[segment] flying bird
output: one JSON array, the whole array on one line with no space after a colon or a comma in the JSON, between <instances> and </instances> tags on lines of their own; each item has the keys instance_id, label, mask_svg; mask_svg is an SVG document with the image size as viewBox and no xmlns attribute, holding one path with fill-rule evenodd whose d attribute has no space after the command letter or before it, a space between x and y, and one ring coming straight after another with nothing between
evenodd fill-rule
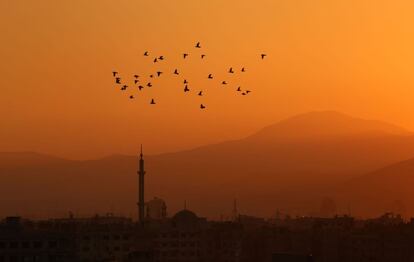
<instances>
[{"instance_id":1,"label":"flying bird","mask_svg":"<svg viewBox=\"0 0 414 262\"><path fill-rule=\"evenodd\" d=\"M246 94L247 94L251 92L250 90L246 90Z\"/></svg>"},{"instance_id":2,"label":"flying bird","mask_svg":"<svg viewBox=\"0 0 414 262\"><path fill-rule=\"evenodd\" d=\"M122 91L126 90L128 86L126 85L124 85L121 89Z\"/></svg>"},{"instance_id":3,"label":"flying bird","mask_svg":"<svg viewBox=\"0 0 414 262\"><path fill-rule=\"evenodd\" d=\"M197 94L200 96L202 96L202 91L201 91Z\"/></svg>"},{"instance_id":4,"label":"flying bird","mask_svg":"<svg viewBox=\"0 0 414 262\"><path fill-rule=\"evenodd\" d=\"M238 87L237 91L240 92L241 91L241 87Z\"/></svg>"},{"instance_id":5,"label":"flying bird","mask_svg":"<svg viewBox=\"0 0 414 262\"><path fill-rule=\"evenodd\" d=\"M222 85L226 85L228 83L226 81L222 81Z\"/></svg>"},{"instance_id":6,"label":"flying bird","mask_svg":"<svg viewBox=\"0 0 414 262\"><path fill-rule=\"evenodd\" d=\"M184 53L183 56L184 59L190 54Z\"/></svg>"},{"instance_id":7,"label":"flying bird","mask_svg":"<svg viewBox=\"0 0 414 262\"><path fill-rule=\"evenodd\" d=\"M140 81L136 79L134 81L135 85L136 84Z\"/></svg>"},{"instance_id":8,"label":"flying bird","mask_svg":"<svg viewBox=\"0 0 414 262\"><path fill-rule=\"evenodd\" d=\"M208 79L213 79L213 78L212 74L209 74L208 77Z\"/></svg>"},{"instance_id":9,"label":"flying bird","mask_svg":"<svg viewBox=\"0 0 414 262\"><path fill-rule=\"evenodd\" d=\"M134 99L134 96L132 95L129 96L130 99Z\"/></svg>"},{"instance_id":10,"label":"flying bird","mask_svg":"<svg viewBox=\"0 0 414 262\"><path fill-rule=\"evenodd\" d=\"M185 85L184 92L186 92L190 91L190 90L187 85Z\"/></svg>"},{"instance_id":11,"label":"flying bird","mask_svg":"<svg viewBox=\"0 0 414 262\"><path fill-rule=\"evenodd\" d=\"M207 55L203 54L201 55L201 59L202 59Z\"/></svg>"},{"instance_id":12,"label":"flying bird","mask_svg":"<svg viewBox=\"0 0 414 262\"><path fill-rule=\"evenodd\" d=\"M150 105L151 104L156 104L154 99L151 99Z\"/></svg>"},{"instance_id":13,"label":"flying bird","mask_svg":"<svg viewBox=\"0 0 414 262\"><path fill-rule=\"evenodd\" d=\"M183 83L185 84L189 83L188 82L185 78Z\"/></svg>"},{"instance_id":14,"label":"flying bird","mask_svg":"<svg viewBox=\"0 0 414 262\"><path fill-rule=\"evenodd\" d=\"M148 77L153 78L153 75L152 74Z\"/></svg>"},{"instance_id":15,"label":"flying bird","mask_svg":"<svg viewBox=\"0 0 414 262\"><path fill-rule=\"evenodd\" d=\"M241 70L241 72L245 72L245 68L243 67Z\"/></svg>"},{"instance_id":16,"label":"flying bird","mask_svg":"<svg viewBox=\"0 0 414 262\"><path fill-rule=\"evenodd\" d=\"M138 88L140 90L144 88L141 84Z\"/></svg>"},{"instance_id":17,"label":"flying bird","mask_svg":"<svg viewBox=\"0 0 414 262\"><path fill-rule=\"evenodd\" d=\"M205 109L206 108L202 103L200 106L201 109Z\"/></svg>"},{"instance_id":18,"label":"flying bird","mask_svg":"<svg viewBox=\"0 0 414 262\"><path fill-rule=\"evenodd\" d=\"M266 54L261 54L261 59L264 59L266 56Z\"/></svg>"},{"instance_id":19,"label":"flying bird","mask_svg":"<svg viewBox=\"0 0 414 262\"><path fill-rule=\"evenodd\" d=\"M198 48L201 48L200 43L201 42L197 42L196 46L194 47Z\"/></svg>"},{"instance_id":20,"label":"flying bird","mask_svg":"<svg viewBox=\"0 0 414 262\"><path fill-rule=\"evenodd\" d=\"M116 77L116 84L121 84L120 80L121 82L121 78L120 77Z\"/></svg>"},{"instance_id":21,"label":"flying bird","mask_svg":"<svg viewBox=\"0 0 414 262\"><path fill-rule=\"evenodd\" d=\"M157 74L158 78L162 73L161 71L158 71Z\"/></svg>"},{"instance_id":22,"label":"flying bird","mask_svg":"<svg viewBox=\"0 0 414 262\"><path fill-rule=\"evenodd\" d=\"M119 73L115 71L111 72L113 73L113 77L114 77Z\"/></svg>"},{"instance_id":23,"label":"flying bird","mask_svg":"<svg viewBox=\"0 0 414 262\"><path fill-rule=\"evenodd\" d=\"M134 77L134 78L138 78L140 76L135 74Z\"/></svg>"},{"instance_id":24,"label":"flying bird","mask_svg":"<svg viewBox=\"0 0 414 262\"><path fill-rule=\"evenodd\" d=\"M147 86L149 87L153 87L152 86L151 82L148 82Z\"/></svg>"},{"instance_id":25,"label":"flying bird","mask_svg":"<svg viewBox=\"0 0 414 262\"><path fill-rule=\"evenodd\" d=\"M243 91L242 95L246 95L245 91L244 93Z\"/></svg>"},{"instance_id":26,"label":"flying bird","mask_svg":"<svg viewBox=\"0 0 414 262\"><path fill-rule=\"evenodd\" d=\"M156 57L153 62L156 63L158 61Z\"/></svg>"},{"instance_id":27,"label":"flying bird","mask_svg":"<svg viewBox=\"0 0 414 262\"><path fill-rule=\"evenodd\" d=\"M144 55L144 56L148 56L149 55L147 50L146 52L145 50Z\"/></svg>"},{"instance_id":28,"label":"flying bird","mask_svg":"<svg viewBox=\"0 0 414 262\"><path fill-rule=\"evenodd\" d=\"M159 59L160 60L164 60L164 56L159 56L158 60Z\"/></svg>"},{"instance_id":29,"label":"flying bird","mask_svg":"<svg viewBox=\"0 0 414 262\"><path fill-rule=\"evenodd\" d=\"M174 74L179 75L178 69L175 69L174 72Z\"/></svg>"},{"instance_id":30,"label":"flying bird","mask_svg":"<svg viewBox=\"0 0 414 262\"><path fill-rule=\"evenodd\" d=\"M229 73L234 73L232 66L229 70Z\"/></svg>"}]
</instances>

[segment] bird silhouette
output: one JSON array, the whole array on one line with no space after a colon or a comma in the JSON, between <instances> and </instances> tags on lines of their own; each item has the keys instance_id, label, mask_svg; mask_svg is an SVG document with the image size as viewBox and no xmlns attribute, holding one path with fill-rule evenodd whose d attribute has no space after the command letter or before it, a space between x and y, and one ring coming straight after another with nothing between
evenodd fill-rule
<instances>
[{"instance_id":1,"label":"bird silhouette","mask_svg":"<svg viewBox=\"0 0 414 262\"><path fill-rule=\"evenodd\" d=\"M157 74L158 78L162 73L161 71L158 71Z\"/></svg>"},{"instance_id":2,"label":"bird silhouette","mask_svg":"<svg viewBox=\"0 0 414 262\"><path fill-rule=\"evenodd\" d=\"M246 95L245 91L244 93L243 91L242 95Z\"/></svg>"},{"instance_id":3,"label":"bird silhouette","mask_svg":"<svg viewBox=\"0 0 414 262\"><path fill-rule=\"evenodd\" d=\"M197 42L196 46L194 47L198 48L201 48L200 43L201 42Z\"/></svg>"},{"instance_id":4,"label":"bird silhouette","mask_svg":"<svg viewBox=\"0 0 414 262\"><path fill-rule=\"evenodd\" d=\"M202 103L200 106L201 109L205 109L206 108Z\"/></svg>"},{"instance_id":5,"label":"bird silhouette","mask_svg":"<svg viewBox=\"0 0 414 262\"><path fill-rule=\"evenodd\" d=\"M203 54L201 55L201 59L202 59L207 55Z\"/></svg>"},{"instance_id":6,"label":"bird silhouette","mask_svg":"<svg viewBox=\"0 0 414 262\"><path fill-rule=\"evenodd\" d=\"M250 90L246 90L246 94L247 94L251 92Z\"/></svg>"},{"instance_id":7,"label":"bird silhouette","mask_svg":"<svg viewBox=\"0 0 414 262\"><path fill-rule=\"evenodd\" d=\"M154 99L151 99L150 105L151 104L156 104Z\"/></svg>"},{"instance_id":8,"label":"bird silhouette","mask_svg":"<svg viewBox=\"0 0 414 262\"><path fill-rule=\"evenodd\" d=\"M185 85L184 92L186 92L190 91L190 88L189 90L188 85Z\"/></svg>"},{"instance_id":9,"label":"bird silhouette","mask_svg":"<svg viewBox=\"0 0 414 262\"><path fill-rule=\"evenodd\" d=\"M146 52L145 50L144 55L144 56L148 56L149 55L147 50Z\"/></svg>"},{"instance_id":10,"label":"bird silhouette","mask_svg":"<svg viewBox=\"0 0 414 262\"><path fill-rule=\"evenodd\" d=\"M135 85L136 84L140 81L136 79L134 81Z\"/></svg>"},{"instance_id":11,"label":"bird silhouette","mask_svg":"<svg viewBox=\"0 0 414 262\"><path fill-rule=\"evenodd\" d=\"M144 88L142 85L139 85L138 88L140 90Z\"/></svg>"},{"instance_id":12,"label":"bird silhouette","mask_svg":"<svg viewBox=\"0 0 414 262\"><path fill-rule=\"evenodd\" d=\"M139 78L139 75L136 75L135 73L134 78Z\"/></svg>"},{"instance_id":13,"label":"bird silhouette","mask_svg":"<svg viewBox=\"0 0 414 262\"><path fill-rule=\"evenodd\" d=\"M115 71L111 72L113 73L113 77L114 77L119 73Z\"/></svg>"},{"instance_id":14,"label":"bird silhouette","mask_svg":"<svg viewBox=\"0 0 414 262\"><path fill-rule=\"evenodd\" d=\"M148 82L147 85L148 87L152 87L152 86L151 82Z\"/></svg>"},{"instance_id":15,"label":"bird silhouette","mask_svg":"<svg viewBox=\"0 0 414 262\"><path fill-rule=\"evenodd\" d=\"M241 72L245 72L245 68L243 67L241 70Z\"/></svg>"},{"instance_id":16,"label":"bird silhouette","mask_svg":"<svg viewBox=\"0 0 414 262\"><path fill-rule=\"evenodd\" d=\"M117 77L116 78L116 84L121 84L121 78Z\"/></svg>"},{"instance_id":17,"label":"bird silhouette","mask_svg":"<svg viewBox=\"0 0 414 262\"><path fill-rule=\"evenodd\" d=\"M159 56L158 59L160 60L164 60L164 56Z\"/></svg>"},{"instance_id":18,"label":"bird silhouette","mask_svg":"<svg viewBox=\"0 0 414 262\"><path fill-rule=\"evenodd\" d=\"M213 78L212 74L209 74L208 77L208 79L213 79Z\"/></svg>"},{"instance_id":19,"label":"bird silhouette","mask_svg":"<svg viewBox=\"0 0 414 262\"><path fill-rule=\"evenodd\" d=\"M152 74L148 77L153 78L153 75Z\"/></svg>"},{"instance_id":20,"label":"bird silhouette","mask_svg":"<svg viewBox=\"0 0 414 262\"><path fill-rule=\"evenodd\" d=\"M155 63L158 61L156 57L153 61Z\"/></svg>"},{"instance_id":21,"label":"bird silhouette","mask_svg":"<svg viewBox=\"0 0 414 262\"><path fill-rule=\"evenodd\" d=\"M179 75L178 69L175 69L174 72L174 74Z\"/></svg>"},{"instance_id":22,"label":"bird silhouette","mask_svg":"<svg viewBox=\"0 0 414 262\"><path fill-rule=\"evenodd\" d=\"M198 94L200 96L202 96L203 95L201 90Z\"/></svg>"},{"instance_id":23,"label":"bird silhouette","mask_svg":"<svg viewBox=\"0 0 414 262\"><path fill-rule=\"evenodd\" d=\"M132 95L129 96L130 99L134 99L134 96Z\"/></svg>"},{"instance_id":24,"label":"bird silhouette","mask_svg":"<svg viewBox=\"0 0 414 262\"><path fill-rule=\"evenodd\" d=\"M122 87L121 88L122 91L126 90L128 86L126 85L125 85Z\"/></svg>"},{"instance_id":25,"label":"bird silhouette","mask_svg":"<svg viewBox=\"0 0 414 262\"><path fill-rule=\"evenodd\" d=\"M184 59L190 54L184 53L183 56Z\"/></svg>"},{"instance_id":26,"label":"bird silhouette","mask_svg":"<svg viewBox=\"0 0 414 262\"><path fill-rule=\"evenodd\" d=\"M229 73L234 73L232 66L229 70Z\"/></svg>"},{"instance_id":27,"label":"bird silhouette","mask_svg":"<svg viewBox=\"0 0 414 262\"><path fill-rule=\"evenodd\" d=\"M237 91L240 92L241 91L241 87L238 87Z\"/></svg>"},{"instance_id":28,"label":"bird silhouette","mask_svg":"<svg viewBox=\"0 0 414 262\"><path fill-rule=\"evenodd\" d=\"M183 82L185 84L187 84L188 82L185 78Z\"/></svg>"},{"instance_id":29,"label":"bird silhouette","mask_svg":"<svg viewBox=\"0 0 414 262\"><path fill-rule=\"evenodd\" d=\"M261 59L264 59L266 56L266 54L261 54Z\"/></svg>"},{"instance_id":30,"label":"bird silhouette","mask_svg":"<svg viewBox=\"0 0 414 262\"><path fill-rule=\"evenodd\" d=\"M222 81L222 85L226 85L228 83L226 81Z\"/></svg>"}]
</instances>

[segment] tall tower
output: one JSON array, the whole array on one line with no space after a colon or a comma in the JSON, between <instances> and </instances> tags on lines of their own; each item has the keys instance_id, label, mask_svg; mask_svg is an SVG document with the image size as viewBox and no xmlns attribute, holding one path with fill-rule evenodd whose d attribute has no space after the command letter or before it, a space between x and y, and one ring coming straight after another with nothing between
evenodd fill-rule
<instances>
[{"instance_id":1,"label":"tall tower","mask_svg":"<svg viewBox=\"0 0 414 262\"><path fill-rule=\"evenodd\" d=\"M142 149L142 144L141 146L141 150L139 163L138 180L138 186L139 190L138 195L138 201L137 206L138 204L138 214L139 222L143 224L145 217L145 210L144 191L144 174L145 176L144 163Z\"/></svg>"}]
</instances>

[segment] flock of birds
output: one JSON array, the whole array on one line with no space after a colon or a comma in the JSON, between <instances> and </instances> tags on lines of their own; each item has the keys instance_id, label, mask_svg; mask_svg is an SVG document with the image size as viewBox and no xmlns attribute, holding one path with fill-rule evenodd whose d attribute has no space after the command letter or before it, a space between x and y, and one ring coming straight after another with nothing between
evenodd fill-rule
<instances>
[{"instance_id":1,"label":"flock of birds","mask_svg":"<svg viewBox=\"0 0 414 262\"><path fill-rule=\"evenodd\" d=\"M133 75L134 82L133 80L134 87L141 91L146 88L150 88L154 86L151 81L149 81L142 83L139 75ZM131 87L126 84L122 81L120 76L117 71L113 71L112 74L114 78L115 82L120 88L121 91L125 91ZM249 94L252 90L242 90L241 86L239 86L234 90L244 96ZM190 92L189 83L185 78L183 81L183 92L185 93ZM157 71L154 73L149 75L150 80L156 77L160 77L165 73L161 71ZM161 55L153 58L153 63L158 63L165 60L165 56ZM181 71L177 68L172 71L172 75L179 76ZM229 67L227 74L234 74L236 73L233 67ZM209 73L206 77L209 80L215 79L212 73ZM157 104L154 98L151 98L149 104L153 105ZM195 48L200 49L202 48L200 42L196 42ZM186 59L190 54L188 53L183 53L181 58ZM220 84L224 86L228 84L227 80L222 80ZM246 68L241 66L240 73L246 73ZM259 58L264 59L268 55L261 53ZM203 90L196 92L198 96L203 96ZM143 56L150 57L149 51L145 51ZM201 54L199 59L203 59L207 56L205 54ZM204 109L207 107L203 104L200 104L200 109ZM135 95L129 95L129 99L135 99Z\"/></svg>"}]
</instances>

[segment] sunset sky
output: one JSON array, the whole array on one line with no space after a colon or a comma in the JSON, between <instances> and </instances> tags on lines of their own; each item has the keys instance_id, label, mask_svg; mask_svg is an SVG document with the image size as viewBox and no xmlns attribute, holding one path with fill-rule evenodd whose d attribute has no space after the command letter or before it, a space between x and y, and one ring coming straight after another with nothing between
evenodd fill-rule
<instances>
[{"instance_id":1,"label":"sunset sky","mask_svg":"<svg viewBox=\"0 0 414 262\"><path fill-rule=\"evenodd\" d=\"M75 159L89 159L117 153L136 154L142 142L150 154L180 150L206 144L245 137L268 125L295 114L316 110L335 110L363 118L383 120L414 130L414 1L410 0L256 0L110 0L0 0L0 92L0 151L35 151ZM167 73L150 91L142 92L132 101L114 83L111 72L117 69L125 79L132 80L132 74L149 74L157 67L142 55L147 49L152 54L165 56L167 61L159 67ZM205 97L182 93L182 78L174 78L169 72L176 67L180 68L195 89L205 89ZM229 76L226 72L230 66L235 68L246 67L247 73ZM249 96L240 96L234 91L240 85L253 91ZM218 77L214 82L205 79L209 72ZM221 87L218 79L229 80L229 86ZM182 52L190 53L189 60L183 61L181 57ZM207 55L204 62L195 58L202 52ZM197 41L202 42L202 51L193 48ZM149 106L149 100L156 97L157 106ZM268 56L263 62L259 56L264 51ZM208 108L203 111L199 109L200 102Z\"/></svg>"}]
</instances>

